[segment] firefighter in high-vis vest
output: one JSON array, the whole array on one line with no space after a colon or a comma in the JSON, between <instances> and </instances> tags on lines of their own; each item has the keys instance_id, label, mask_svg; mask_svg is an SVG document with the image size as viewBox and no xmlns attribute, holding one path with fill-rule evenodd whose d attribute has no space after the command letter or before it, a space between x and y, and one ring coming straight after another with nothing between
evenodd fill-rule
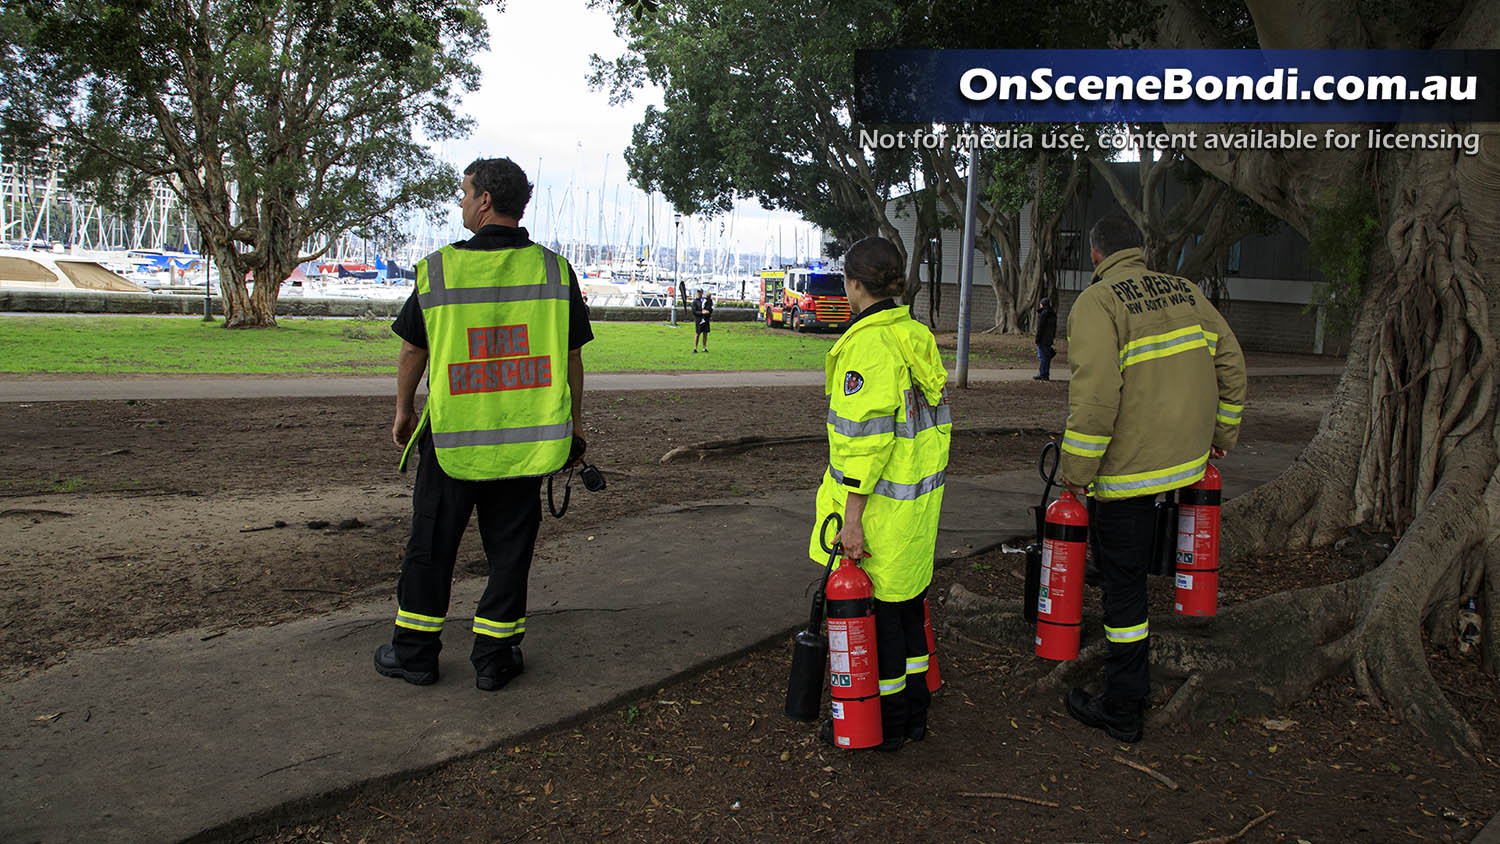
<instances>
[{"instance_id":1,"label":"firefighter in high-vis vest","mask_svg":"<svg viewBox=\"0 0 1500 844\"><path fill-rule=\"evenodd\" d=\"M474 612L472 660L479 690L497 691L525 670L520 645L526 631L527 580L541 517L540 479L582 458L581 401L584 373L580 349L593 335L574 271L563 258L532 242L519 222L532 193L523 171L508 158L475 160L465 171L460 202L464 225L475 237L439 249L418 264L415 290L392 327L404 341L399 359L393 441L403 448L401 470L417 457L412 526L397 589L398 607L392 641L375 650L376 671L420 686L435 682L457 550L474 511L489 567L489 582ZM425 373L430 394L419 418L415 408L416 390Z\"/></svg>"},{"instance_id":2,"label":"firefighter in high-vis vest","mask_svg":"<svg viewBox=\"0 0 1500 844\"><path fill-rule=\"evenodd\" d=\"M1234 334L1203 292L1191 281L1147 268L1137 228L1121 215L1102 218L1089 233L1094 279L1075 301L1068 317L1068 357L1072 369L1068 418L1061 450L1060 473L1075 495L1091 494L1090 537L1101 580L1107 651L1103 692L1094 696L1077 687L1068 693L1064 703L1072 717L1125 743L1139 740L1143 731L1143 712L1149 693L1148 658L1147 578L1156 495L1193 484L1203 477L1210 457L1220 457L1236 444L1246 396L1245 360Z\"/></svg>"},{"instance_id":3,"label":"firefighter in high-vis vest","mask_svg":"<svg viewBox=\"0 0 1500 844\"><path fill-rule=\"evenodd\" d=\"M904 263L894 244L875 236L855 243L845 255L845 289L855 318L825 358L829 462L816 497L817 516L809 550L812 560L829 562L816 529L830 513L841 513L844 523L838 538L845 556L856 559L872 581L883 730L882 750L898 750L905 741L925 738L930 697L927 684L928 650L924 624L924 600L931 581L952 424L944 390L947 378L932 333L892 299L905 285ZM822 738L832 745L832 722L822 724Z\"/></svg>"}]
</instances>

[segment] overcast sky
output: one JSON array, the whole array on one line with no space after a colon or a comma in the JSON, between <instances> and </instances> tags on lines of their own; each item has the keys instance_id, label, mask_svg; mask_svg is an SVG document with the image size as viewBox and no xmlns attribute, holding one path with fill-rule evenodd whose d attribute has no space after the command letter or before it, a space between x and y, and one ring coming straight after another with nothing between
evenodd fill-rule
<instances>
[{"instance_id":1,"label":"overcast sky","mask_svg":"<svg viewBox=\"0 0 1500 844\"><path fill-rule=\"evenodd\" d=\"M646 235L647 197L630 185L623 155L633 127L649 104L661 105L660 90L644 90L623 106L610 106L605 91L590 91L586 81L591 53L610 59L623 54L626 43L614 34L612 17L602 9L588 9L585 0L506 0L503 13L487 8L491 50L477 59L484 75L480 90L464 100L464 111L477 120L473 136L465 142L444 144L439 153L460 167L479 156L508 156L518 163L537 187L523 224L539 239L551 239L554 228L560 237L582 236L585 217L591 242L601 243L599 197L604 196L603 226L609 239L636 247ZM723 240L731 228L741 251L760 252L780 238L785 253L790 254L794 237L807 238L812 228L792 214L765 212L754 201L742 204L732 219L683 222L683 244L702 242L707 225ZM657 242L663 252L671 250L672 209L657 197Z\"/></svg>"}]
</instances>

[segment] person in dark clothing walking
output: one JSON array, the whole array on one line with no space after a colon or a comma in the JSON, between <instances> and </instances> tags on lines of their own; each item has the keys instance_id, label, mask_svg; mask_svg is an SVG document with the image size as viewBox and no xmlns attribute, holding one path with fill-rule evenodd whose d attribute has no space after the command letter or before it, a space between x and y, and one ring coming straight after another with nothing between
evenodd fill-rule
<instances>
[{"instance_id":1,"label":"person in dark clothing walking","mask_svg":"<svg viewBox=\"0 0 1500 844\"><path fill-rule=\"evenodd\" d=\"M1036 337L1037 356L1040 363L1039 374L1033 377L1035 380L1050 381L1050 365L1055 353L1054 343L1056 328L1056 314L1048 297L1041 297L1037 308Z\"/></svg>"}]
</instances>

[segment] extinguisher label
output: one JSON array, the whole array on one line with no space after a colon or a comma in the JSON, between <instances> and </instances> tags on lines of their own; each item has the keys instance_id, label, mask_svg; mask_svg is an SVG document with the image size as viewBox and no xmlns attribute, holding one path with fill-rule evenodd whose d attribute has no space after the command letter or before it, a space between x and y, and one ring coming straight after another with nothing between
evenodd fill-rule
<instances>
[{"instance_id":1,"label":"extinguisher label","mask_svg":"<svg viewBox=\"0 0 1500 844\"><path fill-rule=\"evenodd\" d=\"M829 646L831 652L843 652L846 660L849 648L848 635L847 630L841 627L835 628L830 624L829 635Z\"/></svg>"},{"instance_id":2,"label":"extinguisher label","mask_svg":"<svg viewBox=\"0 0 1500 844\"><path fill-rule=\"evenodd\" d=\"M1194 543L1196 531L1196 514L1187 507L1182 507L1180 513L1177 546L1178 552L1192 552L1194 548Z\"/></svg>"},{"instance_id":3,"label":"extinguisher label","mask_svg":"<svg viewBox=\"0 0 1500 844\"><path fill-rule=\"evenodd\" d=\"M832 687L838 687L847 688L852 686L852 681L850 673L836 673L831 673L831 679L830 683Z\"/></svg>"},{"instance_id":4,"label":"extinguisher label","mask_svg":"<svg viewBox=\"0 0 1500 844\"><path fill-rule=\"evenodd\" d=\"M1191 590L1193 587L1193 575L1179 572L1176 576L1175 586L1180 589Z\"/></svg>"},{"instance_id":5,"label":"extinguisher label","mask_svg":"<svg viewBox=\"0 0 1500 844\"><path fill-rule=\"evenodd\" d=\"M1050 564L1044 564L1041 570L1040 581L1041 584L1044 589L1050 584L1052 570Z\"/></svg>"},{"instance_id":6,"label":"extinguisher label","mask_svg":"<svg viewBox=\"0 0 1500 844\"><path fill-rule=\"evenodd\" d=\"M845 716L843 703L836 700L831 702L831 713L833 718L836 719L842 720Z\"/></svg>"},{"instance_id":7,"label":"extinguisher label","mask_svg":"<svg viewBox=\"0 0 1500 844\"><path fill-rule=\"evenodd\" d=\"M1038 601L1038 611L1042 614L1051 614L1052 610L1052 603L1050 598L1046 597L1041 597Z\"/></svg>"},{"instance_id":8,"label":"extinguisher label","mask_svg":"<svg viewBox=\"0 0 1500 844\"><path fill-rule=\"evenodd\" d=\"M850 662L848 652L830 649L830 654L831 670L834 672L843 672L846 676L850 671Z\"/></svg>"}]
</instances>

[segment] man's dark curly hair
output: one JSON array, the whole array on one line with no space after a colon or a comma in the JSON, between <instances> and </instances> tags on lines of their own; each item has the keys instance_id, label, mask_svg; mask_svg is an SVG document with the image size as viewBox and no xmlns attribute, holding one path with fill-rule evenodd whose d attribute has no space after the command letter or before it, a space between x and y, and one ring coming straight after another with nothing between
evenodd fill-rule
<instances>
[{"instance_id":1,"label":"man's dark curly hair","mask_svg":"<svg viewBox=\"0 0 1500 844\"><path fill-rule=\"evenodd\" d=\"M1089 233L1090 248L1097 249L1102 255L1107 256L1124 249L1142 246L1141 233L1131 221L1122 214L1112 213L1097 221Z\"/></svg>"},{"instance_id":2,"label":"man's dark curly hair","mask_svg":"<svg viewBox=\"0 0 1500 844\"><path fill-rule=\"evenodd\" d=\"M508 158L476 159L463 172L471 178L476 195L489 192L495 213L520 219L532 195L532 188L520 167Z\"/></svg>"}]
</instances>

